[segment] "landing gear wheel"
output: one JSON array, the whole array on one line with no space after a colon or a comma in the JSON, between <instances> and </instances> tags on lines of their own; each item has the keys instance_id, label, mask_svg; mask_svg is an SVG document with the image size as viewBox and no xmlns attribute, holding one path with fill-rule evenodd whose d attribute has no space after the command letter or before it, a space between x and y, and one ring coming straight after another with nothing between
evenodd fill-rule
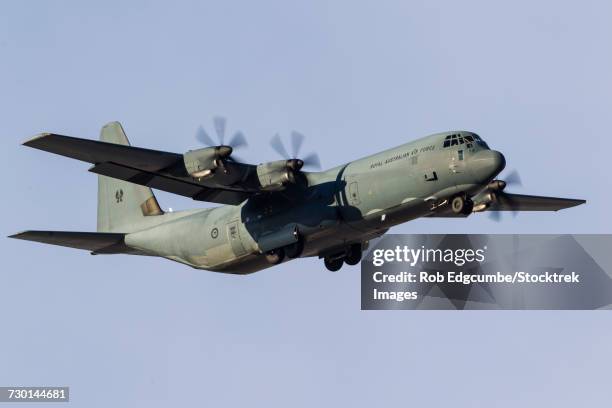
<instances>
[{"instance_id":1,"label":"landing gear wheel","mask_svg":"<svg viewBox=\"0 0 612 408\"><path fill-rule=\"evenodd\" d=\"M302 239L301 238L293 244L289 245L285 247L285 255L289 258L299 258L302 253L304 248L304 244Z\"/></svg>"},{"instance_id":2,"label":"landing gear wheel","mask_svg":"<svg viewBox=\"0 0 612 408\"><path fill-rule=\"evenodd\" d=\"M277 249L266 252L265 256L268 263L275 265L280 264L283 260L285 256L285 252L282 248L278 248L280 249Z\"/></svg>"},{"instance_id":3,"label":"landing gear wheel","mask_svg":"<svg viewBox=\"0 0 612 408\"><path fill-rule=\"evenodd\" d=\"M342 267L343 263L343 258L335 259L326 258L325 257L324 262L325 265L328 270L333 272L337 271Z\"/></svg>"},{"instance_id":4,"label":"landing gear wheel","mask_svg":"<svg viewBox=\"0 0 612 408\"><path fill-rule=\"evenodd\" d=\"M452 212L456 214L460 214L469 215L472 211L473 207L473 203L470 199L460 195L454 197L451 201L451 206Z\"/></svg>"},{"instance_id":5,"label":"landing gear wheel","mask_svg":"<svg viewBox=\"0 0 612 408\"><path fill-rule=\"evenodd\" d=\"M472 200L468 198L467 200L466 198L464 209L464 213L465 215L469 215L471 214L473 210L474 204Z\"/></svg>"},{"instance_id":6,"label":"landing gear wheel","mask_svg":"<svg viewBox=\"0 0 612 408\"><path fill-rule=\"evenodd\" d=\"M352 244L349 248L346 255L345 259L345 263L352 266L352 265L356 265L361 261L362 253L362 247L360 243L356 244Z\"/></svg>"}]
</instances>

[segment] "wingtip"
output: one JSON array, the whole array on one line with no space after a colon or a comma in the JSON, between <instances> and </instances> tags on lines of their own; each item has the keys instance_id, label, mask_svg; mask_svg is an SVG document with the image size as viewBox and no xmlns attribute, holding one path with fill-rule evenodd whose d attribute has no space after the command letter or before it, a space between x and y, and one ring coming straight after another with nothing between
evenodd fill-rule
<instances>
[{"instance_id":1,"label":"wingtip","mask_svg":"<svg viewBox=\"0 0 612 408\"><path fill-rule=\"evenodd\" d=\"M29 231L25 230L14 234L7 236L7 238L19 239Z\"/></svg>"},{"instance_id":2,"label":"wingtip","mask_svg":"<svg viewBox=\"0 0 612 408\"><path fill-rule=\"evenodd\" d=\"M580 205L584 204L588 201L587 200L581 199L573 199L571 203L571 204L564 208L569 208L576 207Z\"/></svg>"},{"instance_id":3,"label":"wingtip","mask_svg":"<svg viewBox=\"0 0 612 408\"><path fill-rule=\"evenodd\" d=\"M31 138L27 140L22 143L23 146L28 146L28 147L33 145L39 140L49 136L53 134L52 133L44 132L45 133L40 133Z\"/></svg>"}]
</instances>

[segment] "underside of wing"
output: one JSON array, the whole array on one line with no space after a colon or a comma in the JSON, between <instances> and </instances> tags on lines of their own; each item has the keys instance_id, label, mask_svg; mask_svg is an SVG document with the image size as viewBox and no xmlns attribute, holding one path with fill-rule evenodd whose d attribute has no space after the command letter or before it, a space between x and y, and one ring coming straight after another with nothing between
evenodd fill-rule
<instances>
[{"instance_id":1,"label":"underside of wing","mask_svg":"<svg viewBox=\"0 0 612 408\"><path fill-rule=\"evenodd\" d=\"M526 211L557 211L586 203L586 200L578 199L562 198L539 196L504 193L496 195L494 201L486 203L486 207L478 211L509 211L513 212ZM466 218L469 214L463 213L454 213L448 204L440 207L426 217L439 218Z\"/></svg>"},{"instance_id":2,"label":"underside of wing","mask_svg":"<svg viewBox=\"0 0 612 408\"><path fill-rule=\"evenodd\" d=\"M250 187L239 181L244 179L254 166L235 162L231 162L227 168L217 176L208 180L192 177L185 170L184 156L180 154L73 137L49 133L44 133L24 143L27 146L94 164L90 170L94 173L115 178L203 201L235 205L240 203L253 194L257 192L257 188Z\"/></svg>"},{"instance_id":3,"label":"underside of wing","mask_svg":"<svg viewBox=\"0 0 612 408\"><path fill-rule=\"evenodd\" d=\"M225 204L237 205L249 197L252 193L244 191L208 187L187 178L178 179L167 175L162 172L148 172L138 169L109 162L98 164L90 168L89 171L98 174L150 187L156 189L191 198L198 201L204 201Z\"/></svg>"},{"instance_id":4,"label":"underside of wing","mask_svg":"<svg viewBox=\"0 0 612 408\"><path fill-rule=\"evenodd\" d=\"M577 199L561 198L527 195L513 194L505 193L498 196L495 202L491 203L487 209L489 211L556 211L584 204L587 200Z\"/></svg>"},{"instance_id":5,"label":"underside of wing","mask_svg":"<svg viewBox=\"0 0 612 408\"><path fill-rule=\"evenodd\" d=\"M8 236L12 238L37 242L91 251L94 254L117 254L121 253L139 255L145 254L124 244L124 238L125 234L118 233L85 232L63 231L41 231L31 230Z\"/></svg>"}]
</instances>

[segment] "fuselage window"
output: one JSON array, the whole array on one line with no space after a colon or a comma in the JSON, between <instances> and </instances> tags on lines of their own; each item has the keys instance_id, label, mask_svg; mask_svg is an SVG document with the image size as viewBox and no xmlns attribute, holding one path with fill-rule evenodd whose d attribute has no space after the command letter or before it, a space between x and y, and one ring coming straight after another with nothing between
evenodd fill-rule
<instances>
[{"instance_id":1,"label":"fuselage window","mask_svg":"<svg viewBox=\"0 0 612 408\"><path fill-rule=\"evenodd\" d=\"M461 162L464 158L464 151L462 150L458 150L458 158Z\"/></svg>"}]
</instances>

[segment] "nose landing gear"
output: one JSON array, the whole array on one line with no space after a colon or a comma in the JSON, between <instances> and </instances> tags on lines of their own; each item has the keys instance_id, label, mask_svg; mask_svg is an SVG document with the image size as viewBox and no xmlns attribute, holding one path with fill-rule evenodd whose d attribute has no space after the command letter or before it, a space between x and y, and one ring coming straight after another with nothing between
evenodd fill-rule
<instances>
[{"instance_id":1,"label":"nose landing gear","mask_svg":"<svg viewBox=\"0 0 612 408\"><path fill-rule=\"evenodd\" d=\"M474 205L473 201L469 198L463 195L459 195L452 198L451 203L451 208L454 214L462 214L467 215L471 214L473 209Z\"/></svg>"}]
</instances>

